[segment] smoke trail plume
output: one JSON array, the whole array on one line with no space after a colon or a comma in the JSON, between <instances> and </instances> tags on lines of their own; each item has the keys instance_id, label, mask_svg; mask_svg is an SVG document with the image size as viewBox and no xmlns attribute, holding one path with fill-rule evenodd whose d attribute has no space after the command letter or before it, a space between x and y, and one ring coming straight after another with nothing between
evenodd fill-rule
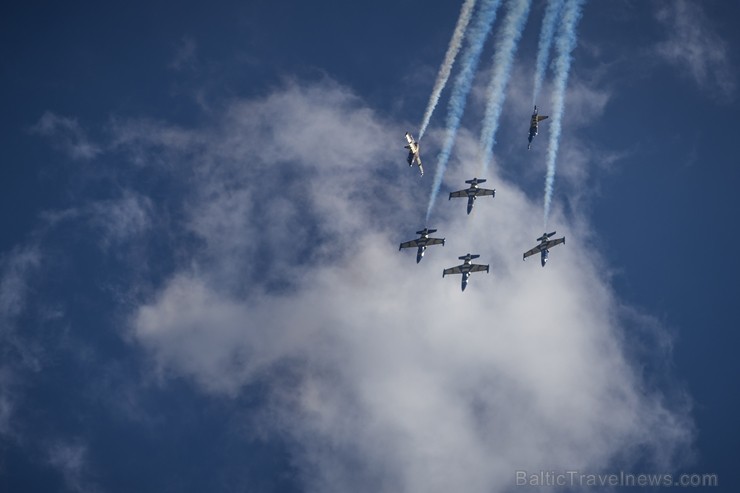
<instances>
[{"instance_id":1,"label":"smoke trail plume","mask_svg":"<svg viewBox=\"0 0 740 493\"><path fill-rule=\"evenodd\" d=\"M496 134L503 105L506 95L505 91L510 77L515 53L530 10L531 0L509 0L507 13L503 21L503 25L497 36L496 43L497 47L493 59L493 75L487 89L488 96L480 139L480 149L482 161L482 175L486 172L492 157Z\"/></svg>"},{"instance_id":2,"label":"smoke trail plume","mask_svg":"<svg viewBox=\"0 0 740 493\"><path fill-rule=\"evenodd\" d=\"M547 172L545 184L544 213L544 224L546 229L550 211L556 167L556 162L561 132L561 123L564 111L564 98L572 57L571 53L575 47L577 39L576 28L581 16L584 0L566 0L563 11L562 20L555 43L556 57L554 61L554 77L552 101L553 105L551 113L550 136L547 157Z\"/></svg>"},{"instance_id":3,"label":"smoke trail plume","mask_svg":"<svg viewBox=\"0 0 740 493\"><path fill-rule=\"evenodd\" d=\"M423 119L419 133L419 141L423 136L429 123L432 115L438 103L441 93L445 86L449 78L453 64L461 47L464 34L470 20L474 6L477 0L466 0L463 5L449 45L442 64L439 70Z\"/></svg>"},{"instance_id":4,"label":"smoke trail plume","mask_svg":"<svg viewBox=\"0 0 740 493\"><path fill-rule=\"evenodd\" d=\"M433 206L441 184L465 107L467 96L470 90L484 44L496 17L496 13L502 0L483 0L480 8L466 39L467 43L462 55L461 70L454 79L452 91L448 105L448 113L446 119L446 133L442 149L438 157L437 166L427 211L426 218L428 222Z\"/></svg>"},{"instance_id":5,"label":"smoke trail plume","mask_svg":"<svg viewBox=\"0 0 740 493\"><path fill-rule=\"evenodd\" d=\"M557 21L563 8L564 0L548 0L546 9L541 28L539 40L535 71L534 84L532 99L532 105L536 105L536 100L539 94L544 77L548 62L550 49L552 44L556 21Z\"/></svg>"}]
</instances>

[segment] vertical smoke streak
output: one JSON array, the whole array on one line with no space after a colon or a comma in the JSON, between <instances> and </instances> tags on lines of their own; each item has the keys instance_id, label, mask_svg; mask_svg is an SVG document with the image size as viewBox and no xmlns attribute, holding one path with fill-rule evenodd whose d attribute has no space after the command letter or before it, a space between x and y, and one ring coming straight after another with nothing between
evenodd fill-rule
<instances>
[{"instance_id":1,"label":"vertical smoke streak","mask_svg":"<svg viewBox=\"0 0 740 493\"><path fill-rule=\"evenodd\" d=\"M426 217L426 223L428 221L441 184L465 107L467 96L470 90L484 44L496 17L496 13L502 0L483 0L480 9L468 34L465 49L462 54L461 69L455 78L448 106L448 112L446 120L446 133L442 149L438 157L437 166L430 196Z\"/></svg>"},{"instance_id":2,"label":"vertical smoke streak","mask_svg":"<svg viewBox=\"0 0 740 493\"><path fill-rule=\"evenodd\" d=\"M423 119L419 133L418 139L421 140L427 128L433 113L438 103L441 93L448 81L454 62L461 47L464 34L470 20L474 6L477 0L466 0L463 5L449 45L442 64L440 67Z\"/></svg>"},{"instance_id":3,"label":"vertical smoke streak","mask_svg":"<svg viewBox=\"0 0 740 493\"><path fill-rule=\"evenodd\" d=\"M479 142L482 161L482 176L486 173L493 154L493 149L503 105L506 95L506 89L511 73L515 53L530 10L531 0L509 0L507 13L503 21L503 25L497 36L496 43L496 49L493 59L493 75L487 89L488 98Z\"/></svg>"},{"instance_id":4,"label":"vertical smoke streak","mask_svg":"<svg viewBox=\"0 0 740 493\"><path fill-rule=\"evenodd\" d=\"M556 21L559 17L563 7L564 0L548 0L547 5L540 32L535 70L534 85L532 99L532 105L536 105L536 100L539 94L547 67L550 49L552 44Z\"/></svg>"},{"instance_id":5,"label":"vertical smoke streak","mask_svg":"<svg viewBox=\"0 0 740 493\"><path fill-rule=\"evenodd\" d=\"M556 167L556 161L561 133L561 123L564 111L564 98L572 57L571 53L575 47L577 39L576 28L581 16L582 6L585 0L566 0L564 7L561 23L555 43L556 57L554 61L554 77L552 101L553 105L551 114L550 135L547 157L547 173L545 183L544 214L544 225L546 230L550 211Z\"/></svg>"}]
</instances>

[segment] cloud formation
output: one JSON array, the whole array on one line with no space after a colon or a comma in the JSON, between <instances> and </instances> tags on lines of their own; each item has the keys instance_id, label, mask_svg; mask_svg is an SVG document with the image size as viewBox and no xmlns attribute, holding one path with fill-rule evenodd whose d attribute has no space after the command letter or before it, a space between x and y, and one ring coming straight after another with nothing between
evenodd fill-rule
<instances>
[{"instance_id":1,"label":"cloud formation","mask_svg":"<svg viewBox=\"0 0 740 493\"><path fill-rule=\"evenodd\" d=\"M691 439L688 416L646 380L628 351L623 305L602 276L604 261L590 248L588 224L553 209L553 220L569 242L552 253L547 269L519 258L533 244L541 206L492 170L490 180L498 188L495 202L479 202L469 218L463 208L440 207L437 227L448 245L430 250L419 266L396 246L410 235L409 218L417 218L424 191L406 166L399 166L398 125L385 120L344 87L328 81L311 85L289 84L260 99L235 101L210 126L179 130L166 124L132 120L118 123L118 150L131 151L158 172L180 181L178 226L170 228L181 261L154 294L141 300L130 314L130 333L162 378L186 376L208 394L236 397L256 384L270 389L260 425L289 442L307 491L502 492L514 485L514 470L598 470L635 460L654 460L667 468ZM458 279L442 279L441 271L467 252L480 253L492 274L475 274L467 291L461 294ZM477 153L476 142L464 131L457 146ZM460 181L462 169L450 169L451 180ZM181 132L193 139L171 139Z\"/></svg>"},{"instance_id":2,"label":"cloud formation","mask_svg":"<svg viewBox=\"0 0 740 493\"><path fill-rule=\"evenodd\" d=\"M729 48L705 14L700 4L683 0L661 3L656 13L656 18L666 29L666 38L657 45L655 52L663 59L687 73L701 89L713 92L718 91L721 97L730 97L734 95L736 87L736 75L732 68Z\"/></svg>"},{"instance_id":3,"label":"cloud formation","mask_svg":"<svg viewBox=\"0 0 740 493\"><path fill-rule=\"evenodd\" d=\"M30 128L31 132L47 137L56 148L64 152L73 159L84 160L92 159L101 153L102 149L89 138L86 131L82 127L76 119L57 115L53 112L47 111L42 116L37 123Z\"/></svg>"},{"instance_id":4,"label":"cloud formation","mask_svg":"<svg viewBox=\"0 0 740 493\"><path fill-rule=\"evenodd\" d=\"M14 412L17 406L17 387L20 379L19 374L28 369L35 370L39 368L38 357L34 348L24 342L18 332L18 321L27 307L27 300L29 289L29 279L37 270L41 261L41 254L36 246L29 246L17 249L0 256L0 436L14 436L17 432L13 422Z\"/></svg>"}]
</instances>

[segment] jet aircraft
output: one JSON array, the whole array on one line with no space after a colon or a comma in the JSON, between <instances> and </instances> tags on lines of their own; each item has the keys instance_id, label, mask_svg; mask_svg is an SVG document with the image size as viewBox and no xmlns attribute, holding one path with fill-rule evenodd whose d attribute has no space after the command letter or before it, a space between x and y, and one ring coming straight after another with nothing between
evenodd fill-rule
<instances>
[{"instance_id":1,"label":"jet aircraft","mask_svg":"<svg viewBox=\"0 0 740 493\"><path fill-rule=\"evenodd\" d=\"M426 248L433 245L441 244L444 246L445 242L445 238L430 238L429 235L437 231L436 229L432 229L424 228L423 230L415 232L421 236L417 239L404 242L400 244L399 251L404 248L418 247L417 252L416 262L419 263L424 255Z\"/></svg>"},{"instance_id":2,"label":"jet aircraft","mask_svg":"<svg viewBox=\"0 0 740 493\"><path fill-rule=\"evenodd\" d=\"M405 132L405 136L409 144L404 147L410 150L407 159L409 166L416 164L419 168L420 174L422 177L424 173L422 163L420 156L420 147L418 142L414 140L413 136L409 132Z\"/></svg>"},{"instance_id":3,"label":"jet aircraft","mask_svg":"<svg viewBox=\"0 0 740 493\"><path fill-rule=\"evenodd\" d=\"M463 292L467 286L470 274L474 272L484 271L489 272L489 265L477 264L470 263L474 259L480 257L480 255L467 253L466 255L457 258L464 261L463 264L443 270L443 278L448 274L462 274L461 288Z\"/></svg>"},{"instance_id":4,"label":"jet aircraft","mask_svg":"<svg viewBox=\"0 0 740 493\"><path fill-rule=\"evenodd\" d=\"M493 197L495 196L495 189L489 189L479 188L478 184L486 181L486 179L473 178L464 182L470 184L469 188L450 193L448 201L452 198L461 198L468 197L467 213L468 215L472 211L473 205L477 197L489 195Z\"/></svg>"},{"instance_id":5,"label":"jet aircraft","mask_svg":"<svg viewBox=\"0 0 740 493\"><path fill-rule=\"evenodd\" d=\"M528 144L528 150L531 149L531 144L534 136L538 135L538 123L543 120L548 118L549 116L545 115L539 116L536 104L534 107L534 111L532 115L531 120L529 131Z\"/></svg>"},{"instance_id":6,"label":"jet aircraft","mask_svg":"<svg viewBox=\"0 0 740 493\"><path fill-rule=\"evenodd\" d=\"M523 254L523 261L528 257L537 253L541 253L541 264L543 268L548 260L549 252L549 248L565 242L565 237L552 240L548 239L557 233L554 231L551 233L545 233L538 239L541 243Z\"/></svg>"}]
</instances>

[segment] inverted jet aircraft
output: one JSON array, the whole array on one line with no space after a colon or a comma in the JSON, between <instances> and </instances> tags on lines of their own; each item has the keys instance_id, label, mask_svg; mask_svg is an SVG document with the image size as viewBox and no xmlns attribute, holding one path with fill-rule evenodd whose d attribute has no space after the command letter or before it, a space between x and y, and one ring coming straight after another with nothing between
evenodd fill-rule
<instances>
[{"instance_id":1,"label":"inverted jet aircraft","mask_svg":"<svg viewBox=\"0 0 740 493\"><path fill-rule=\"evenodd\" d=\"M443 278L448 274L462 274L461 288L463 292L467 286L470 274L474 272L484 271L489 272L489 265L477 264L470 263L472 260L480 257L480 255L467 253L466 255L457 258L464 261L463 264L443 270Z\"/></svg>"},{"instance_id":2,"label":"inverted jet aircraft","mask_svg":"<svg viewBox=\"0 0 740 493\"><path fill-rule=\"evenodd\" d=\"M467 213L468 215L472 211L473 205L477 197L489 195L493 197L495 196L495 189L489 189L479 188L477 184L486 182L486 179L473 178L464 182L470 184L469 188L450 193L448 201L452 198L461 198L468 197Z\"/></svg>"},{"instance_id":3,"label":"inverted jet aircraft","mask_svg":"<svg viewBox=\"0 0 740 493\"><path fill-rule=\"evenodd\" d=\"M534 111L532 115L531 120L529 131L528 144L528 150L531 149L531 144L533 139L538 133L538 123L543 120L548 118L550 116L544 115L539 116L536 104L534 107Z\"/></svg>"},{"instance_id":4,"label":"inverted jet aircraft","mask_svg":"<svg viewBox=\"0 0 740 493\"><path fill-rule=\"evenodd\" d=\"M405 136L409 144L404 147L410 150L407 159L409 166L416 164L419 168L420 174L422 177L424 173L422 163L420 156L420 147L418 142L414 140L413 136L409 132L405 132Z\"/></svg>"},{"instance_id":5,"label":"inverted jet aircraft","mask_svg":"<svg viewBox=\"0 0 740 493\"><path fill-rule=\"evenodd\" d=\"M537 253L541 253L541 264L543 268L548 260L549 252L549 248L565 242L565 237L552 240L548 239L557 233L554 231L551 233L545 233L538 239L541 243L523 254L523 261L528 257Z\"/></svg>"},{"instance_id":6,"label":"inverted jet aircraft","mask_svg":"<svg viewBox=\"0 0 740 493\"><path fill-rule=\"evenodd\" d=\"M437 231L436 229L432 229L424 228L423 230L415 232L421 236L417 239L404 242L400 244L399 251L404 248L418 247L417 252L416 262L419 263L424 255L426 248L433 245L441 244L444 246L445 242L445 238L430 238L429 235Z\"/></svg>"}]
</instances>

